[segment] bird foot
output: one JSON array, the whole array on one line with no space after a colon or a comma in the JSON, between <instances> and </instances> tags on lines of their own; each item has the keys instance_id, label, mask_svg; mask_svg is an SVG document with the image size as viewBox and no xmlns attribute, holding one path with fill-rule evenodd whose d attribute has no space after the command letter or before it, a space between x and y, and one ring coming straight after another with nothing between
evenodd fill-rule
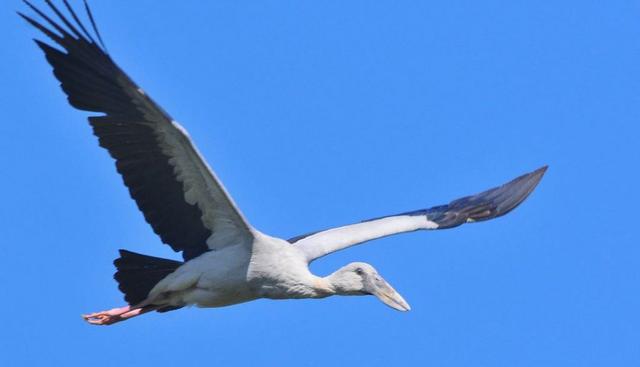
<instances>
[{"instance_id":1,"label":"bird foot","mask_svg":"<svg viewBox=\"0 0 640 367\"><path fill-rule=\"evenodd\" d=\"M143 312L143 308L136 308L132 309L129 305L124 307L116 308L107 311L103 311L84 315L82 315L83 319L89 323L95 325L110 325L123 320L139 315Z\"/></svg>"}]
</instances>

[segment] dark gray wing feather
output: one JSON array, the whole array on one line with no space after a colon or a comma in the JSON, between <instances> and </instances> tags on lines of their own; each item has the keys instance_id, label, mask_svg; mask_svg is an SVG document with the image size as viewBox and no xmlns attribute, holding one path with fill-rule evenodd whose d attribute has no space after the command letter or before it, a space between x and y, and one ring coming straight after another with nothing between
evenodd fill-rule
<instances>
[{"instance_id":1,"label":"dark gray wing feather","mask_svg":"<svg viewBox=\"0 0 640 367\"><path fill-rule=\"evenodd\" d=\"M17 13L62 48L62 51L36 39L37 45L42 49L71 105L81 110L98 112L104 115L89 117L89 121L100 143L116 161L116 167L146 220L161 239L176 251L182 251L185 260L191 259L213 248L235 241L250 242L251 230L220 182L202 159L185 131L125 74L114 62L105 49L91 13L85 1L88 16L99 43L95 41L66 0L63 1L80 31L50 1L46 2L67 29L27 1L27 5L49 24L50 28L21 13Z\"/></svg>"},{"instance_id":2,"label":"dark gray wing feather","mask_svg":"<svg viewBox=\"0 0 640 367\"><path fill-rule=\"evenodd\" d=\"M523 175L505 184L474 195L464 197L453 201L448 204L425 209L401 213L395 215L426 215L427 219L438 224L438 229L443 229L455 227L464 223L484 221L502 216L514 209L527 198L541 180L548 167L544 166L532 172Z\"/></svg>"}]
</instances>

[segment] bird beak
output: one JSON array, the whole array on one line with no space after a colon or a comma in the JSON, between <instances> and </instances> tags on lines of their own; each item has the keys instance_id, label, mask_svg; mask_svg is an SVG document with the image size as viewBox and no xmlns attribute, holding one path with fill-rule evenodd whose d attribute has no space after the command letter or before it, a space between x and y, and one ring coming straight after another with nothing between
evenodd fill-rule
<instances>
[{"instance_id":1,"label":"bird beak","mask_svg":"<svg viewBox=\"0 0 640 367\"><path fill-rule=\"evenodd\" d=\"M381 301L388 306L396 310L405 312L411 309L409 305L400 294L383 279L378 276L371 292L374 295Z\"/></svg>"}]
</instances>

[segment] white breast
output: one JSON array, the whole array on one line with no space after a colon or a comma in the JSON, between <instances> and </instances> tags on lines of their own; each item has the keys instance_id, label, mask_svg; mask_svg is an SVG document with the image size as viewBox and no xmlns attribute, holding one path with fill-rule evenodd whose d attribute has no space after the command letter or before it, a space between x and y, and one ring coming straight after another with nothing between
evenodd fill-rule
<instances>
[{"instance_id":1,"label":"white breast","mask_svg":"<svg viewBox=\"0 0 640 367\"><path fill-rule=\"evenodd\" d=\"M207 252L198 257L187 262L156 285L150 293L149 298L153 300L163 300L173 305L193 304L202 307L219 307L248 301L257 298L255 293L251 290L247 281L247 276L251 255L247 246L241 245L223 247L219 250Z\"/></svg>"},{"instance_id":2,"label":"white breast","mask_svg":"<svg viewBox=\"0 0 640 367\"><path fill-rule=\"evenodd\" d=\"M192 304L201 307L220 307L244 302L259 298L301 298L313 296L316 277L309 272L304 254L296 247L283 240L264 235L258 233L250 250L244 245L228 246L216 251L211 251L187 262L155 286L150 293L149 299L176 305Z\"/></svg>"}]
</instances>

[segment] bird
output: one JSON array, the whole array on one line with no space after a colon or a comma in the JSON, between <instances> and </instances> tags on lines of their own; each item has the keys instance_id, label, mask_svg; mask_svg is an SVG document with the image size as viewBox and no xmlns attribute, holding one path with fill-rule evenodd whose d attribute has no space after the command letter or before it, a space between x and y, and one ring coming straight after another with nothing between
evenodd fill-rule
<instances>
[{"instance_id":1,"label":"bird","mask_svg":"<svg viewBox=\"0 0 640 367\"><path fill-rule=\"evenodd\" d=\"M323 298L335 295L350 296L373 295L386 305L398 311L410 311L410 305L369 263L353 262L324 277L312 273L308 267L311 262L340 250L380 238L406 232L446 229L503 216L522 203L537 186L547 169L546 165L486 191L454 200L444 205L379 217L334 228L317 231L286 239L271 236L254 228L241 212L221 182L200 153L185 129L166 112L113 61L105 46L88 3L84 0L85 13L92 27L88 29L68 1L63 0L66 14L50 0L45 0L55 20L28 0L23 1L38 17L18 12L19 16L46 36L50 43L34 39L38 47L42 50L71 106L94 114L87 119L100 145L108 151L133 200L161 241L182 254L182 261L154 257L120 249L114 276L126 302L125 306L83 315L84 320L93 325L111 325L153 311L163 313L189 306L206 307L223 307L259 299L290 299Z\"/></svg>"}]
</instances>

